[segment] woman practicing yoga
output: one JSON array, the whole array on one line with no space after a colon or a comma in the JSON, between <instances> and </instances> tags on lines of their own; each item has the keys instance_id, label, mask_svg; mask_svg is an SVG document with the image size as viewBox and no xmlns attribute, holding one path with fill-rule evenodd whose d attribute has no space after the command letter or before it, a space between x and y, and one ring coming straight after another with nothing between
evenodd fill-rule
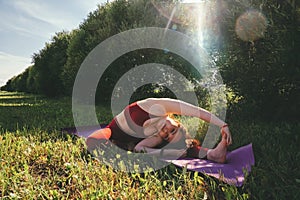
<instances>
[{"instance_id":1,"label":"woman practicing yoga","mask_svg":"<svg viewBox=\"0 0 300 200\"><path fill-rule=\"evenodd\" d=\"M89 136L86 141L88 150L92 150L96 148L99 143L109 140L118 146L124 149L129 150L167 157L199 157L199 150L204 151L207 159L221 163L225 163L226 159L227 146L232 143L231 135L227 124L223 121L208 111L204 109L182 101L168 98L149 98L144 100L138 101L127 106L121 113L114 117L110 124L103 128L96 131ZM222 136L222 139L218 145L213 149L202 148L197 141L191 138L182 124L181 124L171 116L172 114L196 117L220 127ZM161 149L162 147L167 144L173 148Z\"/></svg>"}]
</instances>

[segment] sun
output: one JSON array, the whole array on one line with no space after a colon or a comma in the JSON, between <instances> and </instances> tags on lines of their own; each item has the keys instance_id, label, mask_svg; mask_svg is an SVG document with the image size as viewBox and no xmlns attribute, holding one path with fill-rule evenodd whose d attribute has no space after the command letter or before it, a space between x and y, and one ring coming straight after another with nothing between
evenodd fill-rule
<instances>
[{"instance_id":1,"label":"sun","mask_svg":"<svg viewBox=\"0 0 300 200\"><path fill-rule=\"evenodd\" d=\"M209 46L208 34L211 34L211 29L214 30L216 26L215 21L211 19L214 18L216 10L215 10L213 5L215 1L207 0L184 0L174 1L177 3L169 3L156 1L152 0L152 3L157 10L158 10L160 14L168 19L168 23L166 25L166 29L170 28L176 30L178 24L179 24L187 28L192 35L192 36L198 42L200 46Z\"/></svg>"},{"instance_id":2,"label":"sun","mask_svg":"<svg viewBox=\"0 0 300 200\"><path fill-rule=\"evenodd\" d=\"M212 10L212 1L204 0L183 0L182 3L188 12L187 14L193 23L192 25L195 33L195 36L200 46L204 47L205 46L210 45L206 43L208 42L206 39L210 29L212 28L212 21L211 19L213 16L212 12L214 12L214 10Z\"/></svg>"}]
</instances>

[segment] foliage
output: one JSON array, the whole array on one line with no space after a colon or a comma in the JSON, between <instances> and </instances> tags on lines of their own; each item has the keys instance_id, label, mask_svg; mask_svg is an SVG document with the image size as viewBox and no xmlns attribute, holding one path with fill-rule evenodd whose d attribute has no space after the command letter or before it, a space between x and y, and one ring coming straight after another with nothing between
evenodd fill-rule
<instances>
[{"instance_id":1,"label":"foliage","mask_svg":"<svg viewBox=\"0 0 300 200\"><path fill-rule=\"evenodd\" d=\"M173 199L218 199L299 199L299 154L298 150L300 123L249 123L238 120L230 122L230 127L234 140L230 150L252 142L256 163L251 173L247 175L246 182L241 188L237 188L206 176L183 169L179 169L172 165L157 171L142 174L132 173L132 174L116 171L91 157L87 152L84 140L61 132L59 128L72 126L71 101L64 99L48 99L44 97L19 93L0 92L0 130L0 160L1 164L0 173L0 198L7 199L19 198L24 199L48 199L52 198L63 199L129 199ZM112 117L106 109L97 106L100 123L107 123ZM196 125L194 120L190 125Z\"/></svg>"},{"instance_id":2,"label":"foliage","mask_svg":"<svg viewBox=\"0 0 300 200\"><path fill-rule=\"evenodd\" d=\"M38 85L37 86L39 93L44 95L53 97L61 95L63 92L62 78L61 75L63 67L66 62L66 57L67 59L66 53L69 42L69 36L67 32L62 32L56 34L52 39L51 43L47 43L44 49L41 50L38 54L34 54L33 57L34 67L37 68L37 81Z\"/></svg>"},{"instance_id":3,"label":"foliage","mask_svg":"<svg viewBox=\"0 0 300 200\"><path fill-rule=\"evenodd\" d=\"M196 89L197 81L201 79L201 77L191 64L179 56L169 52L165 52L161 50L153 49L143 49L128 53L115 60L105 72L99 82L98 86L97 97L101 103L110 102L110 99L119 98L128 93L125 86L118 86L118 93L113 96L113 90L121 77L124 78L125 74L131 70L136 66L140 66L149 63L158 63L162 65L170 66L184 76L189 81L188 83L184 80L171 72L169 72L162 67L157 67L156 71L152 70L151 76L156 77L155 82L150 84L146 83L147 78L145 77L150 75L146 73L140 73L138 77L133 76L129 73L126 78L131 81L132 85L137 85L142 84L141 88L136 88L131 98L131 102L149 97L171 97L176 98L175 93L187 93L190 91L195 89L198 93L198 99L203 99L207 97L207 94L204 88L199 86ZM188 86L189 82L191 86L184 88L185 92L180 88L174 87L178 82ZM164 78L157 78L157 74L164 74ZM171 91L167 88L176 88Z\"/></svg>"},{"instance_id":4,"label":"foliage","mask_svg":"<svg viewBox=\"0 0 300 200\"><path fill-rule=\"evenodd\" d=\"M68 50L68 58L67 63L64 68L64 71L68 81L66 84L67 86L67 90L71 90L78 70L81 64L90 51L94 48L101 42L111 36L130 29L134 28L154 26L157 27L162 27L166 24L166 20L161 18L157 17L157 12L149 1L141 0L143 1L129 1L119 0L106 5L107 6L101 6L95 11L89 14L88 18L80 25L80 28L72 41ZM138 65L144 63L151 61L159 63L158 56L154 55L151 51L146 52L144 50L141 52L135 52L122 56L122 58L118 59L113 63L109 67L98 84L97 98L99 103L108 104L110 103L111 95L114 85L118 79L120 77L126 72ZM151 94L151 87L146 90Z\"/></svg>"},{"instance_id":5,"label":"foliage","mask_svg":"<svg viewBox=\"0 0 300 200\"><path fill-rule=\"evenodd\" d=\"M27 69L27 70L17 76L14 77L8 81L8 83L1 89L8 91L26 91L26 82L29 75L29 69Z\"/></svg>"},{"instance_id":6,"label":"foliage","mask_svg":"<svg viewBox=\"0 0 300 200\"><path fill-rule=\"evenodd\" d=\"M67 56L66 57L66 52L69 42L70 37L67 32L59 32L52 38L51 42L47 43L43 49L33 55L33 65L29 67L21 74L9 80L7 84L1 88L2 90L13 91L18 91L34 93L45 95L50 97L54 97L59 96L63 94L64 88L62 83L63 77L61 77L62 73L63 66L65 65Z\"/></svg>"},{"instance_id":7,"label":"foliage","mask_svg":"<svg viewBox=\"0 0 300 200\"><path fill-rule=\"evenodd\" d=\"M249 119L259 118L270 120L294 120L300 118L298 110L300 99L300 63L298 53L300 49L299 33L300 12L299 3L295 1L261 0L257 1L210 1L205 3L211 5L207 8L210 13L206 17L204 40L210 44L205 46L211 54L220 70L223 80L230 95L228 116L237 116ZM96 10L88 14L87 18L80 24L79 28L68 33L64 32L57 33L43 49L33 55L33 65L21 74L9 80L0 90L15 91L20 91L46 95L52 97L62 95L71 96L76 75L83 61L92 49L109 37L130 29L144 27L164 27L172 28L174 24L177 31L193 36L197 31L196 26L197 20L191 15L192 11L186 10L183 15L175 16L176 20L170 22L167 15L162 13L160 9L166 10L171 13L174 0L162 1L136 0L118 0L98 6ZM142 49L137 51L127 53L114 61L108 68L98 84L96 96L98 103L109 105L112 98L112 90L122 88L113 88L121 76L135 67L147 63L154 63L167 64L186 76L192 85L187 91L194 90L198 98L208 100L204 107L209 109L211 105L219 102L209 102L209 96L204 88L199 86L199 77L187 61L172 53L150 49ZM132 96L132 100L153 96L173 96L174 94L168 90L168 85L161 85L154 83L139 87ZM250 24L253 30L247 30L247 26L237 29L237 21L242 14L252 11L260 13L258 17L254 18L259 25ZM171 75L162 80L166 82L175 81ZM235 32L238 30L246 33L243 37ZM157 5L162 5L162 8L157 8ZM254 37L254 33L261 38ZM263 18L263 23L258 21ZM178 19L182 22L177 24Z\"/></svg>"},{"instance_id":8,"label":"foliage","mask_svg":"<svg viewBox=\"0 0 300 200\"><path fill-rule=\"evenodd\" d=\"M33 61L34 65L28 69L29 76L20 75L20 77L11 79L2 90L31 92L32 93L44 94L51 97L61 95L71 95L75 78L78 70L81 64L90 51L101 42L111 36L116 34L133 28L146 27L164 27L168 23L168 19L159 15L157 10L150 1L142 0L124 1L126 0L118 0L98 7L98 9L88 15L87 19L81 24L78 29L68 33L62 32L53 37L50 43L47 43L45 47L40 52L33 54ZM162 51L150 50L141 50L136 52L132 52L123 56L115 61L109 68L105 74L105 78L101 79L99 85L98 98L101 103L108 103L111 97L111 93L115 83L122 74L139 65L151 62L166 64L177 67L175 68L183 73L195 84L195 79L197 79L193 71L189 71L192 67L185 61L177 56ZM143 90L148 96L156 94L154 90L157 86L154 85L144 86ZM159 96L168 96L165 90L159 90ZM177 29L185 30L179 24ZM27 85L18 80L22 77L22 82L26 81ZM146 95L140 94L137 98L141 98Z\"/></svg>"},{"instance_id":9,"label":"foliage","mask_svg":"<svg viewBox=\"0 0 300 200\"><path fill-rule=\"evenodd\" d=\"M246 5L240 1L231 1L227 3L229 12L224 14L223 24L224 42L222 51L217 65L221 68L224 81L229 88L235 93L236 97L240 99L234 109L242 109L241 115L250 119L257 118L272 120L280 120L295 119L299 118L299 113L296 108L299 107L300 93L300 61L297 53L300 49L299 33L300 29L299 22L299 12L297 12L297 5L292 5L285 1L267 1L261 0L250 3ZM236 27L235 20L249 8L251 8L263 13L268 21L268 26L263 38L253 41L241 41L234 32Z\"/></svg>"}]
</instances>

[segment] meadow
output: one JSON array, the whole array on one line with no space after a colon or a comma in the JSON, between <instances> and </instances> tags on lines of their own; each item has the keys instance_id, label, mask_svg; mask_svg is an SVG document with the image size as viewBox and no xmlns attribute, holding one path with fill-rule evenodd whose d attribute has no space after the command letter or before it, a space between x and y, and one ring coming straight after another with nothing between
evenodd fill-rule
<instances>
[{"instance_id":1,"label":"meadow","mask_svg":"<svg viewBox=\"0 0 300 200\"><path fill-rule=\"evenodd\" d=\"M252 142L256 163L251 172L247 177L245 184L241 187L232 186L199 173L192 172L170 165L157 171L140 174L136 173L131 174L113 170L95 159L87 152L84 140L61 132L61 128L74 126L72 114L71 99L67 98L48 99L44 97L22 93L2 92L0 94L0 199L300 199L300 174L299 169L300 163L299 140L300 122L276 122L240 121L238 117L230 119L230 127L234 141L230 150ZM102 113L98 117L100 123L106 123L111 119L111 115L105 107L97 107L97 113Z\"/></svg>"}]
</instances>

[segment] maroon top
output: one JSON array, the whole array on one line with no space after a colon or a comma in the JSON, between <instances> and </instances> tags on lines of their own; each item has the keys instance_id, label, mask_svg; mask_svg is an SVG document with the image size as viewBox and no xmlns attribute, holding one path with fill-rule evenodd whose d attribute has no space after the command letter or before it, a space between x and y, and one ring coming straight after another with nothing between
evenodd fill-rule
<instances>
[{"instance_id":1,"label":"maroon top","mask_svg":"<svg viewBox=\"0 0 300 200\"><path fill-rule=\"evenodd\" d=\"M142 140L146 137L143 132L143 126L144 122L154 116L151 115L138 106L136 102L131 104L126 107L124 112L127 122L129 126L133 131L137 133L137 137L134 136L125 132L120 128L116 119L115 117L107 127L111 129L112 134L110 140L113 140L117 145L121 147L125 146L129 143L131 143L136 144Z\"/></svg>"}]
</instances>

